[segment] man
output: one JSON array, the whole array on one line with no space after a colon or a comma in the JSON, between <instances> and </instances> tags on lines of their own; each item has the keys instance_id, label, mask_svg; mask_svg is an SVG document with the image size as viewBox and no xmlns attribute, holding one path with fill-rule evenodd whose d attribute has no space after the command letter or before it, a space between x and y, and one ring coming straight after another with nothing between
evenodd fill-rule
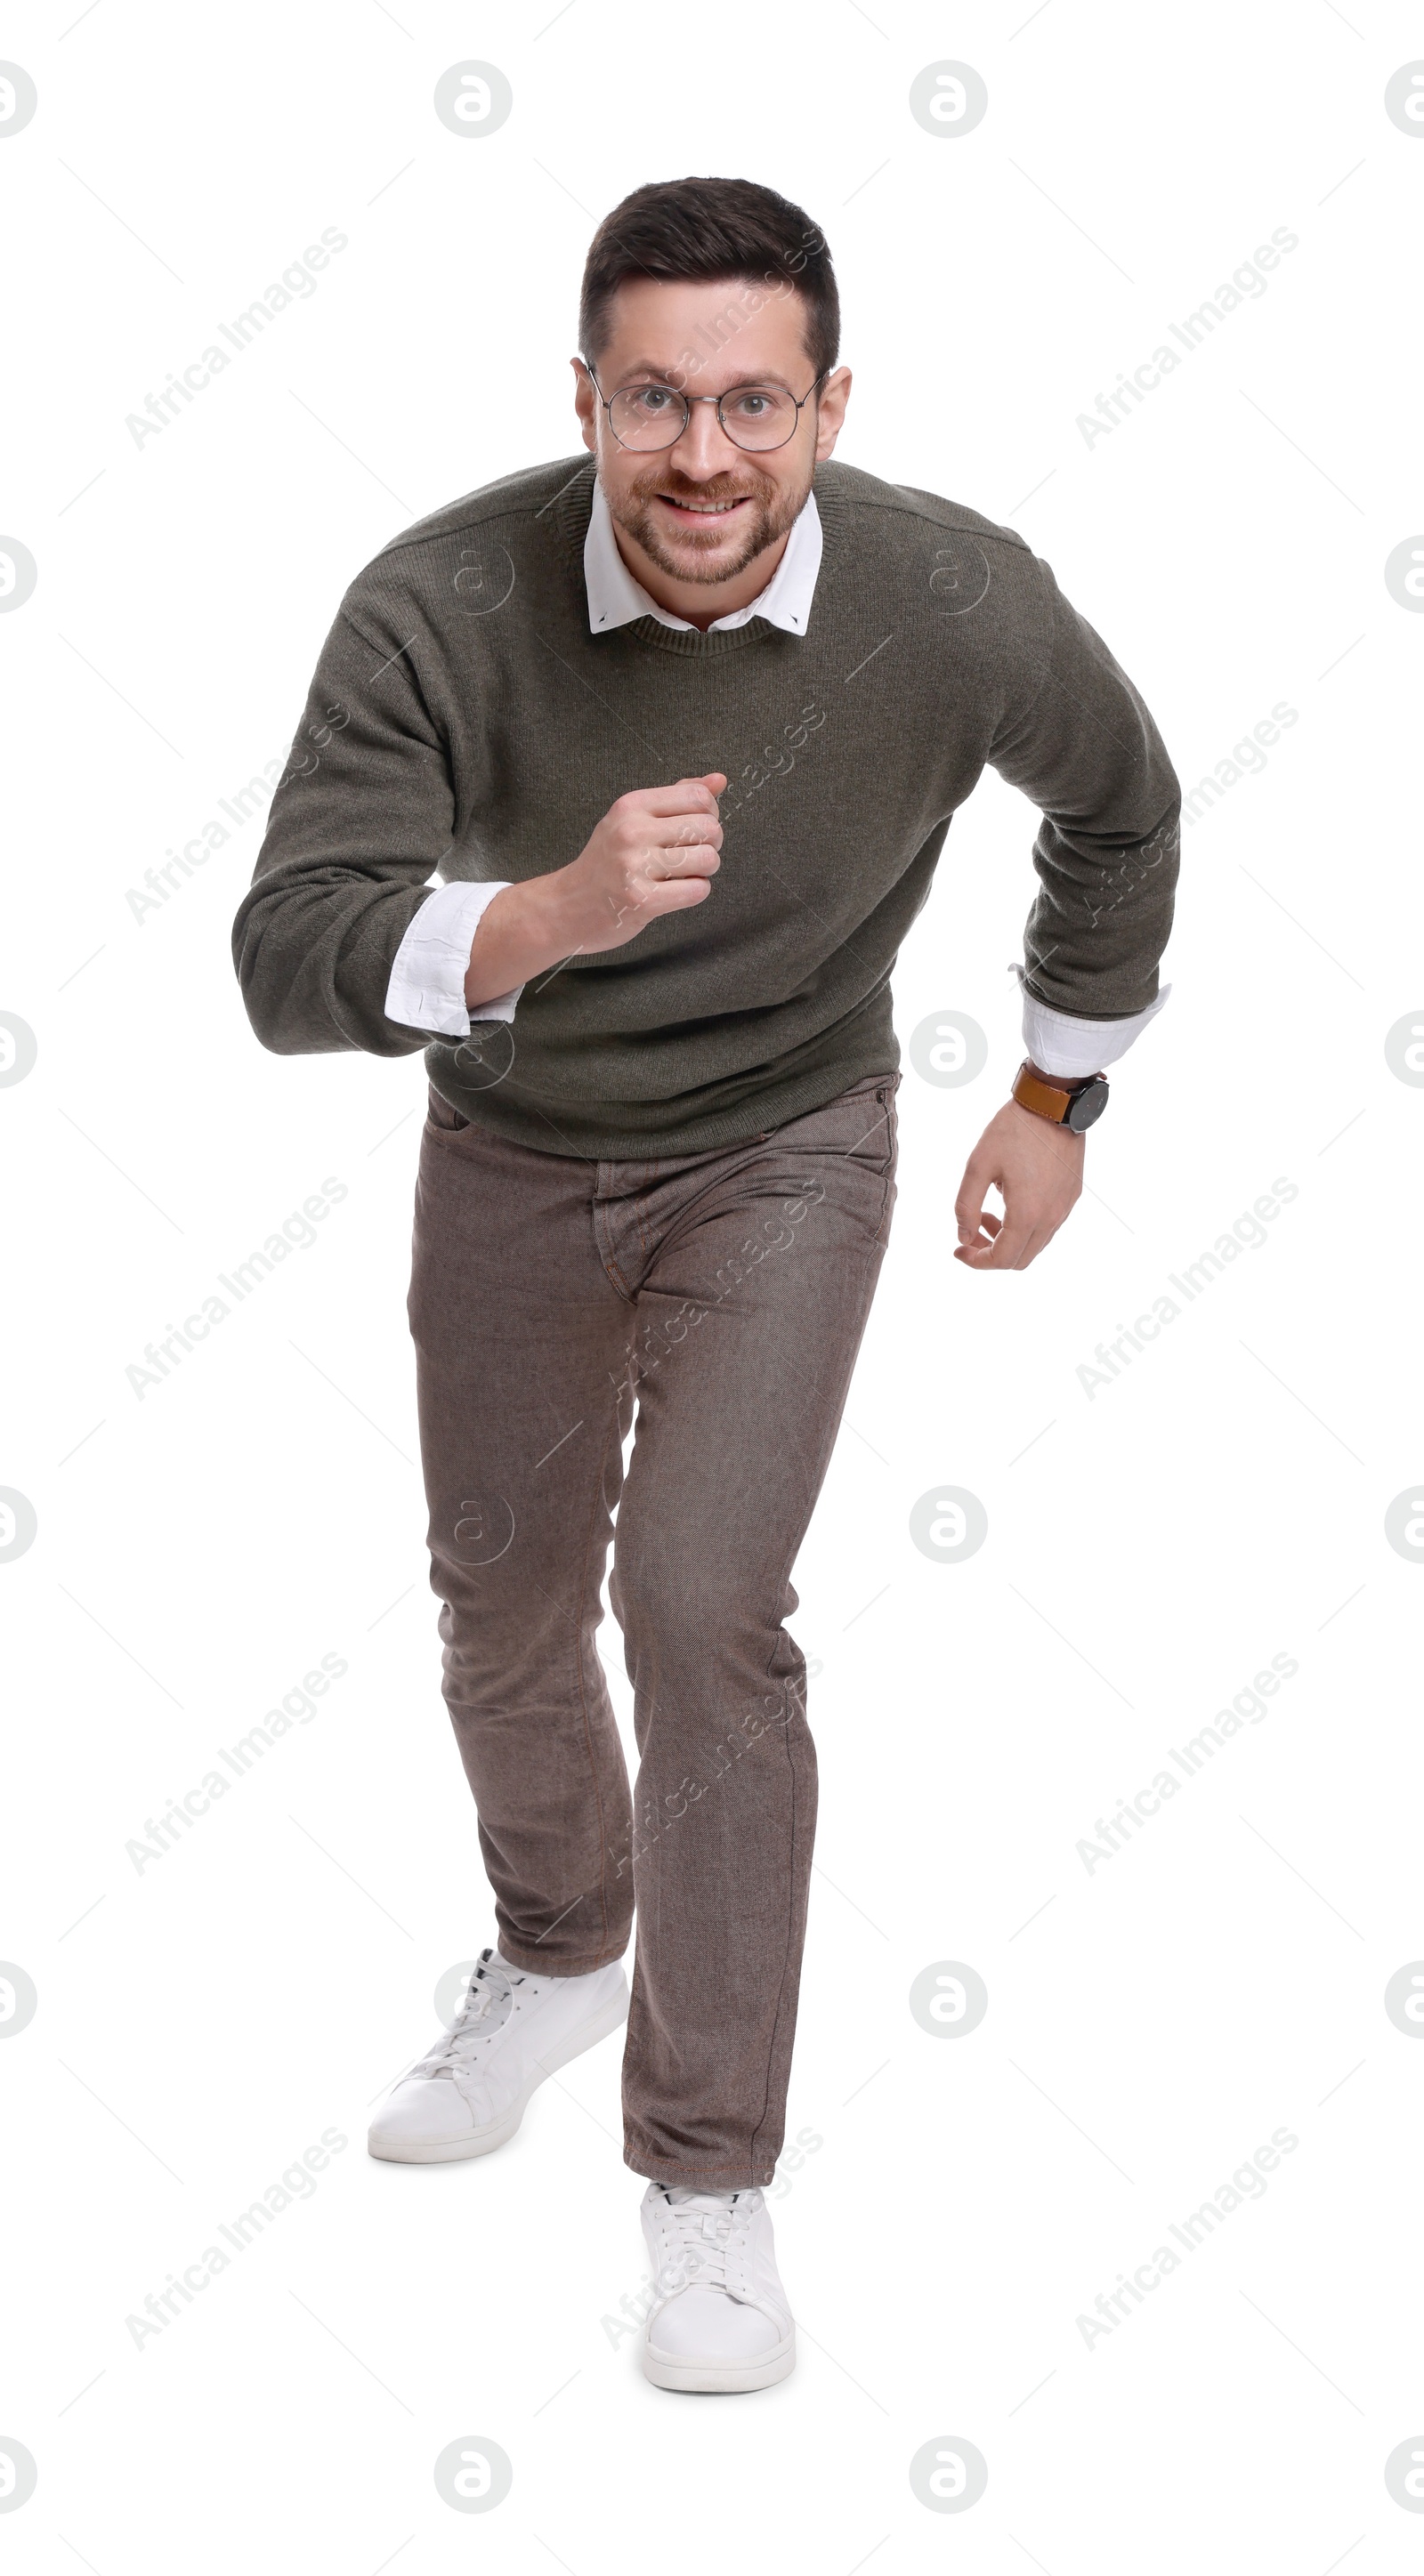
<instances>
[{"instance_id":1,"label":"man","mask_svg":"<svg viewBox=\"0 0 1424 2576\"><path fill-rule=\"evenodd\" d=\"M511 2136L537 2083L625 2019L625 2159L640 2176L655 2285L642 2366L664 2388L757 2389L794 2367L794 2331L762 2198L781 2148L817 1797L790 1576L829 1458L886 1241L896 1182L890 968L927 892L949 820L989 761L1042 809L1024 975L1026 1066L972 1154L958 1198L959 1260L972 1271L1026 1267L1080 1195L1084 1130L1107 1097L1102 1075L1154 1012L1176 868L1177 780L1134 687L1020 538L955 504L831 462L849 395L830 252L799 208L751 182L694 178L638 189L599 226L584 276L574 402L588 456L519 472L418 523L356 578L330 635L233 942L248 1013L268 1048L426 1054L431 1102L420 1158L410 1307L446 1696L475 1803L498 1925L458 2017L376 2117L370 2151L409 2162L481 2156ZM614 1507L619 1506L610 1599L625 1640L640 1766L632 1802L595 1638ZM908 415L924 403L911 342L897 396ZM620 1967L637 1903L632 2002Z\"/></svg>"}]
</instances>

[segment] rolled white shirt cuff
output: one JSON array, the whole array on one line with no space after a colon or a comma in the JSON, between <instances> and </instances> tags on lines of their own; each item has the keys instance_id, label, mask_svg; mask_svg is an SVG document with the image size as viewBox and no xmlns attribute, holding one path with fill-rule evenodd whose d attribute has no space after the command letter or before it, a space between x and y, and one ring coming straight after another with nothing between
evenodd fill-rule
<instances>
[{"instance_id":1,"label":"rolled white shirt cuff","mask_svg":"<svg viewBox=\"0 0 1424 2576\"><path fill-rule=\"evenodd\" d=\"M474 1015L465 1003L464 988L474 933L486 907L509 881L486 882L456 881L438 888L413 918L397 952L385 996L386 1016L404 1025L463 1040L468 1037L472 1019L512 1021L524 985L479 1005Z\"/></svg>"},{"instance_id":2,"label":"rolled white shirt cuff","mask_svg":"<svg viewBox=\"0 0 1424 2576\"><path fill-rule=\"evenodd\" d=\"M1093 1076L1122 1057L1165 1004L1172 989L1170 985L1163 988L1150 1006L1130 1018L1101 1022L1070 1016L1042 1005L1025 990L1023 996L1023 1041L1027 1058L1045 1073L1070 1082Z\"/></svg>"}]
</instances>

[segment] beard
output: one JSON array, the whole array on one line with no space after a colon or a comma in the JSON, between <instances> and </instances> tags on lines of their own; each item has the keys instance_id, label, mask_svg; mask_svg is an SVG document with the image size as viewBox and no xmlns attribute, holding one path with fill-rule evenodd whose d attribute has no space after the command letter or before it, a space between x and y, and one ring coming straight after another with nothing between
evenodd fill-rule
<instances>
[{"instance_id":1,"label":"beard","mask_svg":"<svg viewBox=\"0 0 1424 2576\"><path fill-rule=\"evenodd\" d=\"M729 475L704 484L691 482L665 469L641 476L617 499L605 492L611 515L657 568L672 579L687 583L723 583L739 575L768 547L787 535L799 516L811 487L809 475L799 490L749 468L743 476ZM654 502L659 495L696 505L744 499L750 503L740 545L731 558L718 551L723 541L715 531L679 530L676 552L667 542L655 515Z\"/></svg>"}]
</instances>

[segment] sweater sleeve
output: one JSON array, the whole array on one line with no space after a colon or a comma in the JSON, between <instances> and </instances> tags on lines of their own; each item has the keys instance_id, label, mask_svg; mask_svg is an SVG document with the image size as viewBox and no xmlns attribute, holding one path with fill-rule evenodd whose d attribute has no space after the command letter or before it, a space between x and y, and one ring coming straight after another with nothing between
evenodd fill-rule
<instances>
[{"instance_id":1,"label":"sweater sleeve","mask_svg":"<svg viewBox=\"0 0 1424 2576\"><path fill-rule=\"evenodd\" d=\"M433 890L428 880L452 847L454 792L446 741L423 695L414 662L395 631L383 641L366 635L343 606L323 649L256 864L252 886L239 907L232 932L234 961L249 1019L263 1045L280 1055L359 1049L380 1056L408 1055L428 1045L430 1033L389 1019L384 1006L395 960L412 921Z\"/></svg>"},{"instance_id":2,"label":"sweater sleeve","mask_svg":"<svg viewBox=\"0 0 1424 2576\"><path fill-rule=\"evenodd\" d=\"M1160 734L1143 700L1095 631L1063 597L1047 564L1035 561L1047 605L1046 661L1040 658L1036 680L1005 713L989 754L991 764L1040 808L1042 819L1032 850L1040 887L1025 927L1025 991L1053 1011L1100 1022L1134 1017L1156 999L1157 966L1171 929L1179 853L1180 787Z\"/></svg>"}]
</instances>

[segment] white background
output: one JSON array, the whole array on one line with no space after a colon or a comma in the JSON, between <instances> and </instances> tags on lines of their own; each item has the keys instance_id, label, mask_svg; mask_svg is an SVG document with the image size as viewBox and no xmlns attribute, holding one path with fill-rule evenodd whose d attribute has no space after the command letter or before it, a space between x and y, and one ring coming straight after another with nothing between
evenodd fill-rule
<instances>
[{"instance_id":1,"label":"white background","mask_svg":"<svg viewBox=\"0 0 1424 2576\"><path fill-rule=\"evenodd\" d=\"M1418 1569L1385 1542L1385 1509L1418 1474L1419 1090L1389 1071L1385 1033L1421 1005L1416 691L1424 627L1388 594L1385 558L1424 525L1414 370L1423 141L1386 117L1384 84L1424 43L1404 6L896 6L649 11L250 3L242 12L70 1L9 11L0 48L37 82L39 113L0 143L12 389L0 524L37 562L34 596L0 620L15 850L0 1005L36 1032L36 1069L0 1093L7 1171L10 1389L0 1479L33 1502L39 1536L0 1570L12 1655L4 1784L12 1847L0 1949L35 1981L39 2010L6 2044L10 2317L0 2431L35 2456L40 2483L4 2530L16 2569L188 2567L704 2569L1197 2569L1205 2552L1309 2575L1416 2567L1424 2531L1385 2489L1385 2457L1424 2428L1416 2241L1424 2051L1384 2013L1385 1980L1420 1954ZM643 2278L637 2180L620 2163L616 2042L545 2087L516 2142L479 2165L410 2171L365 2156L368 2104L433 2032L435 1980L492 1937L471 1808L440 1699L404 1305L421 1062L265 1056L245 1022L226 944L261 821L138 921L125 896L285 747L344 584L408 520L510 469L569 452L577 279L593 222L633 185L693 170L756 176L804 203L836 254L855 389L841 457L1019 527L1141 686L1189 788L1282 700L1299 720L1186 834L1171 1004L1120 1069L1072 1223L1026 1276L970 1277L948 1258L961 1162L1012 1077L1032 812L991 778L958 822L895 981L900 1035L951 1009L988 1031L988 1069L960 1090L904 1073L900 1208L844 1431L798 1571L823 1813L788 2135L815 2139L774 2204L801 2365L779 2390L715 2406L652 2391L616 2321ZM282 1269L141 1401L124 1372L329 1175L349 1194ZM241 1786L140 1875L124 1847L329 1652L350 1671ZM348 237L318 285L141 449L124 421L330 226ZM307 2197L140 2349L124 2322L328 2128L348 2141ZM1299 1673L1124 1850L1089 1874L1075 1846L1280 1653ZM1125 422L1090 446L1075 422L1281 226L1299 246ZM1279 2127L1299 2141L1256 2197L1091 2346L1076 2323ZM1075 1372L1282 1176L1299 1195L1152 1346L1090 1397ZM931 1564L909 1540L910 1508L939 1479L982 1498L990 1534L968 1563ZM468 2522L435 2492L435 2455L465 2434L499 2443L515 2470L507 2502ZM439 74L472 57L505 71L515 108L498 134L457 138L432 113ZM948 56L981 72L990 110L973 134L931 136L908 113L911 79ZM989 2465L983 2501L943 2519L911 2492L910 2457L938 2437L972 2441ZM986 1980L983 2024L947 2043L911 2017L911 1980L946 1959ZM620 1716L629 1702L612 1623L602 1633Z\"/></svg>"}]
</instances>

